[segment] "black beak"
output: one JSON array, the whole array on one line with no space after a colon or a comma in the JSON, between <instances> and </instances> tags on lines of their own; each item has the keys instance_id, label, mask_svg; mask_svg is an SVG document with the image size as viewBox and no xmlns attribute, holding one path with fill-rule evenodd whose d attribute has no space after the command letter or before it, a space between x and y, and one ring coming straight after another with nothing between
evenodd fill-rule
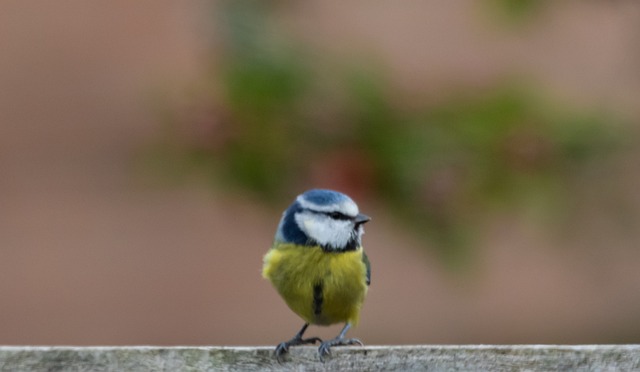
<instances>
[{"instance_id":1,"label":"black beak","mask_svg":"<svg viewBox=\"0 0 640 372\"><path fill-rule=\"evenodd\" d=\"M358 214L355 218L354 220L356 225L360 225L365 223L371 220L372 219L368 216L363 214Z\"/></svg>"}]
</instances>

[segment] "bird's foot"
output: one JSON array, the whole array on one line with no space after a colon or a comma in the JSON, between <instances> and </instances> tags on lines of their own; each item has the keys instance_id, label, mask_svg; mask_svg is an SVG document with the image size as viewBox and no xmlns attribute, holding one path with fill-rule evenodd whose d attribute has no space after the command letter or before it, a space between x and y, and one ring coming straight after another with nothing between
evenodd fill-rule
<instances>
[{"instance_id":1,"label":"bird's foot","mask_svg":"<svg viewBox=\"0 0 640 372\"><path fill-rule=\"evenodd\" d=\"M300 337L295 337L288 341L278 344L274 352L274 355L278 362L282 362L284 357L289 351L289 347L294 346L311 344L315 344L317 342L323 343L322 339L318 337L312 337L304 339Z\"/></svg>"},{"instance_id":2,"label":"bird's foot","mask_svg":"<svg viewBox=\"0 0 640 372\"><path fill-rule=\"evenodd\" d=\"M319 357L322 362L324 362L326 356L330 356L331 354L330 348L334 346L343 346L356 345L365 346L359 339L355 338L351 338L349 339L341 337L337 337L335 338L321 343L321 344L318 350Z\"/></svg>"}]
</instances>

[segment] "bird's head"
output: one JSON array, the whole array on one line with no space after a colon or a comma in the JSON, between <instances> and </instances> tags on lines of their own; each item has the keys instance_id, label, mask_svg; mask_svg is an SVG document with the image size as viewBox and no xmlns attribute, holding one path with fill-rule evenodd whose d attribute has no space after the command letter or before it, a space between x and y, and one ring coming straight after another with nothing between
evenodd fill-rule
<instances>
[{"instance_id":1,"label":"bird's head","mask_svg":"<svg viewBox=\"0 0 640 372\"><path fill-rule=\"evenodd\" d=\"M284 212L275 237L276 242L289 243L310 246L320 246L326 251L345 251L357 249L361 244L361 237L364 232L363 224L371 219L367 216L360 213L357 205L351 198L344 194L330 190L314 189L299 195L291 206Z\"/></svg>"}]
</instances>

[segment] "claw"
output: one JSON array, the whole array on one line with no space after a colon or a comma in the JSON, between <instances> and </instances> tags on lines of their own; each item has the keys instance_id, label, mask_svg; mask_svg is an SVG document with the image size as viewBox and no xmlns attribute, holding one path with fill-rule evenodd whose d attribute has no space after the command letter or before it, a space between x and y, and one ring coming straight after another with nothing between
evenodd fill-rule
<instances>
[{"instance_id":1,"label":"claw","mask_svg":"<svg viewBox=\"0 0 640 372\"><path fill-rule=\"evenodd\" d=\"M288 353L289 348L289 344L287 342L283 342L279 344L278 344L274 352L274 356L279 363L282 363L283 359L283 356Z\"/></svg>"},{"instance_id":2,"label":"claw","mask_svg":"<svg viewBox=\"0 0 640 372\"><path fill-rule=\"evenodd\" d=\"M294 346L310 344L314 344L318 342L322 343L323 341L318 337L311 337L313 338L304 339L298 338L294 338L288 341L278 344L274 352L274 355L278 362L283 362L283 358L289 351L289 347Z\"/></svg>"},{"instance_id":3,"label":"claw","mask_svg":"<svg viewBox=\"0 0 640 372\"><path fill-rule=\"evenodd\" d=\"M325 357L331 355L331 346L345 346L354 345L365 346L360 340L355 338L347 339L340 337L338 337L324 342L322 342L318 350L318 354L321 362L325 363Z\"/></svg>"},{"instance_id":4,"label":"claw","mask_svg":"<svg viewBox=\"0 0 640 372\"><path fill-rule=\"evenodd\" d=\"M283 361L283 357L288 353L289 347L293 346L310 344L314 344L318 342L322 343L323 341L318 337L312 337L305 339L301 338L304 332L308 326L306 323L301 330L291 340L281 343L277 345L274 351L274 355L277 361L280 363Z\"/></svg>"}]
</instances>

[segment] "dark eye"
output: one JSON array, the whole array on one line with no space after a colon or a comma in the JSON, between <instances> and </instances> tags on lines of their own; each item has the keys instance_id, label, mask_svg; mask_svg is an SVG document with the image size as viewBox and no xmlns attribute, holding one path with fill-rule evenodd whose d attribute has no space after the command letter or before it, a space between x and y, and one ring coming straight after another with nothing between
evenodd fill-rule
<instances>
[{"instance_id":1,"label":"dark eye","mask_svg":"<svg viewBox=\"0 0 640 372\"><path fill-rule=\"evenodd\" d=\"M345 220L349 219L349 217L339 212L331 212L327 215L333 219L341 220Z\"/></svg>"}]
</instances>

